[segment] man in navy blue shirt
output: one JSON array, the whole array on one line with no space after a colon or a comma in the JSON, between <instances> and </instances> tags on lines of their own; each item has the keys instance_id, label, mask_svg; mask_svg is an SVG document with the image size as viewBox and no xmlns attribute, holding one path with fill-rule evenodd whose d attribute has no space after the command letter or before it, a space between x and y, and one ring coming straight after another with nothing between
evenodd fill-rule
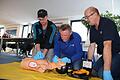
<instances>
[{"instance_id":1,"label":"man in navy blue shirt","mask_svg":"<svg viewBox=\"0 0 120 80\"><path fill-rule=\"evenodd\" d=\"M56 33L56 29L57 31L56 26L53 22L52 22L48 20L48 14L46 10L42 9L40 9L37 14L38 15L38 19L39 21L33 24L33 36L36 49L37 53L33 58L36 60L41 59L45 59L45 58L50 61L52 61L53 53L53 43L54 37Z\"/></svg>"},{"instance_id":2,"label":"man in navy blue shirt","mask_svg":"<svg viewBox=\"0 0 120 80\"><path fill-rule=\"evenodd\" d=\"M120 65L120 39L119 35L117 31L117 27L113 21L107 18L101 17L97 8L93 7L90 7L86 9L84 13L86 21L91 25L90 32L90 45L88 51L88 59L92 60L94 52L96 45L97 43L97 52L98 54L102 54L102 57L100 57L93 67L93 75L96 75L100 77L103 77L104 80L120 80L120 69L119 71Z\"/></svg>"},{"instance_id":3,"label":"man in navy blue shirt","mask_svg":"<svg viewBox=\"0 0 120 80\"><path fill-rule=\"evenodd\" d=\"M60 61L66 63L72 63L74 71L75 70L77 70L81 68L81 66L80 66L82 63L81 64L82 60L82 56L83 54L82 49L81 38L79 34L75 32L72 32L71 27L71 26L67 24L63 24L59 29L59 31L56 37L55 36L54 51L55 57L54 55L53 62L54 62L56 63Z\"/></svg>"}]
</instances>

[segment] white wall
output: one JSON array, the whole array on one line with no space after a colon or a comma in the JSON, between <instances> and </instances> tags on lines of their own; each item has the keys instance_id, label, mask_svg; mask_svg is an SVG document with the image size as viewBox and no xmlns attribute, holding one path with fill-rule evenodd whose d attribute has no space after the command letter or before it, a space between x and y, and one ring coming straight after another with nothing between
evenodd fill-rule
<instances>
[{"instance_id":1,"label":"white wall","mask_svg":"<svg viewBox=\"0 0 120 80\"><path fill-rule=\"evenodd\" d=\"M113 0L113 4L114 10L112 11L116 14L120 15L120 0Z\"/></svg>"},{"instance_id":2,"label":"white wall","mask_svg":"<svg viewBox=\"0 0 120 80\"><path fill-rule=\"evenodd\" d=\"M50 18L51 19L56 23L69 23L70 25L70 20L82 19L80 18L85 15L83 15L85 9L90 6L94 6L98 8L101 13L103 13L107 10L115 13L120 15L120 9L119 11L120 5L119 7L120 0L89 0L0 0L0 23L4 23L5 20L9 25L14 24L29 24L31 27L31 25L33 21L37 20L37 16L36 14L38 10L38 9L43 8L47 10ZM22 25L20 25L19 32L20 32L19 37L21 37L22 27ZM29 27L29 31L31 30ZM14 23L9 23L12 22Z\"/></svg>"},{"instance_id":3,"label":"white wall","mask_svg":"<svg viewBox=\"0 0 120 80\"><path fill-rule=\"evenodd\" d=\"M112 0L99 0L101 1L97 0L0 0L0 22L4 20L6 20L8 22L12 22L18 24L28 23L37 19L37 15L36 14L38 10L38 9L43 8L47 10L48 10L48 15L49 13L50 18L66 17L78 15L83 15L84 9L85 9L90 6L94 6L98 8L101 12L103 12L107 10L112 11ZM113 0L117 2L118 0ZM119 10L119 7L118 8Z\"/></svg>"}]
</instances>

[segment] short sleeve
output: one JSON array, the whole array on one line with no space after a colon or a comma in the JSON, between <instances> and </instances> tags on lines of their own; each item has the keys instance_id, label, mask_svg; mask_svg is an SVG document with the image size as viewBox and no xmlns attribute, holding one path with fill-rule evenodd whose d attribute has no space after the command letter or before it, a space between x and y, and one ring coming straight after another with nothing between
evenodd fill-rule
<instances>
[{"instance_id":1,"label":"short sleeve","mask_svg":"<svg viewBox=\"0 0 120 80\"><path fill-rule=\"evenodd\" d=\"M105 23L103 27L103 31L102 29L103 33L102 31L103 37L104 42L106 40L113 40L115 36L114 35L115 31L115 27L116 27L114 22L110 21L109 21L105 22Z\"/></svg>"}]
</instances>

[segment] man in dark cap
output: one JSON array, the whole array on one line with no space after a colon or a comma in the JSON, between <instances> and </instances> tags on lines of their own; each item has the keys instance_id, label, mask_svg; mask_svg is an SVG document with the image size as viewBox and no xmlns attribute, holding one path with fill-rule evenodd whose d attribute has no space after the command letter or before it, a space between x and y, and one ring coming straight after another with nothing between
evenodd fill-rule
<instances>
[{"instance_id":1,"label":"man in dark cap","mask_svg":"<svg viewBox=\"0 0 120 80\"><path fill-rule=\"evenodd\" d=\"M39 21L33 24L33 36L36 49L36 53L37 52L33 57L35 60L42 59L46 59L50 61L52 60L53 52L53 40L56 33L56 29L57 31L56 26L53 22L52 22L48 20L48 14L46 10L42 9L40 9L37 13L38 19Z\"/></svg>"}]
</instances>

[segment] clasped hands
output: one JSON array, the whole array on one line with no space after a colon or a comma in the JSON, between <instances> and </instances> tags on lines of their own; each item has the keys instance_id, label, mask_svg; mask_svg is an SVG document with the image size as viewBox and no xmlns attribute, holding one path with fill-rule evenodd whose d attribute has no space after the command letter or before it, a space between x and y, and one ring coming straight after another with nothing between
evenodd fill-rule
<instances>
[{"instance_id":1,"label":"clasped hands","mask_svg":"<svg viewBox=\"0 0 120 80\"><path fill-rule=\"evenodd\" d=\"M53 58L53 62L57 63L58 62L71 63L71 60L68 58L67 57L59 58L55 55ZM39 50L33 58L36 60L43 59L44 59L45 56L44 53L43 53L40 51Z\"/></svg>"},{"instance_id":2,"label":"clasped hands","mask_svg":"<svg viewBox=\"0 0 120 80\"><path fill-rule=\"evenodd\" d=\"M40 51L38 51L33 58L36 60L43 59L44 59L45 56L44 53L43 53Z\"/></svg>"},{"instance_id":3,"label":"clasped hands","mask_svg":"<svg viewBox=\"0 0 120 80\"><path fill-rule=\"evenodd\" d=\"M71 63L71 60L70 59L66 57L60 58L59 57L55 55L53 58L53 62L57 63L58 62Z\"/></svg>"}]
</instances>

